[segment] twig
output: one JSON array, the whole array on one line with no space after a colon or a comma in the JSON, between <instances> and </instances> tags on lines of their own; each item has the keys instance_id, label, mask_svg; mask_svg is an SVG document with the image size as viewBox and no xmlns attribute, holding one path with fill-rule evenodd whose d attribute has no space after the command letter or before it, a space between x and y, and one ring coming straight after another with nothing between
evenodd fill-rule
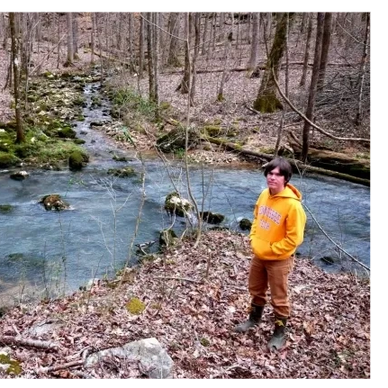
<instances>
[{"instance_id":1,"label":"twig","mask_svg":"<svg viewBox=\"0 0 388 388\"><path fill-rule=\"evenodd\" d=\"M178 280L187 281L195 283L200 283L200 281L188 278L174 277L153 277L153 279L163 279L163 280L167 279L174 280Z\"/></svg>"},{"instance_id":2,"label":"twig","mask_svg":"<svg viewBox=\"0 0 388 388\"><path fill-rule=\"evenodd\" d=\"M19 335L15 337L9 336L1 336L0 339L0 343L3 343L9 345L19 345L28 346L46 349L55 349L59 348L60 345L58 343L46 341L37 340L21 338Z\"/></svg>"},{"instance_id":3,"label":"twig","mask_svg":"<svg viewBox=\"0 0 388 388\"><path fill-rule=\"evenodd\" d=\"M47 367L42 367L38 368L38 372L43 373L44 373L61 370L76 366L80 366L84 364L84 361L82 360L75 360L77 361L72 361L67 363L55 365Z\"/></svg>"},{"instance_id":4,"label":"twig","mask_svg":"<svg viewBox=\"0 0 388 388\"><path fill-rule=\"evenodd\" d=\"M59 40L55 46L50 50L46 56L47 57L44 57L42 61L35 66L30 72L30 75L32 75L41 67L45 60L47 60L50 56L51 53L59 46L61 42L67 35L68 34L64 34Z\"/></svg>"},{"instance_id":5,"label":"twig","mask_svg":"<svg viewBox=\"0 0 388 388\"><path fill-rule=\"evenodd\" d=\"M309 208L304 204L303 205L310 214L314 221L317 225L318 227L323 233L338 249L344 253L350 258L364 268L369 271L370 271L370 268L358 260L345 250L330 237L321 226L314 216Z\"/></svg>"},{"instance_id":6,"label":"twig","mask_svg":"<svg viewBox=\"0 0 388 388\"><path fill-rule=\"evenodd\" d=\"M249 110L256 114L260 115L262 113L249 106L248 105L248 104L243 105Z\"/></svg>"}]
</instances>

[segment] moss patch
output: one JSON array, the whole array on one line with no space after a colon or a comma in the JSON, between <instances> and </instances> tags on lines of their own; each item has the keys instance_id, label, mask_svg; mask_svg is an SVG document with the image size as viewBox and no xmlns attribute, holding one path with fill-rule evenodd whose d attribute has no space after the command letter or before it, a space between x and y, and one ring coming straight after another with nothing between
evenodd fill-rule
<instances>
[{"instance_id":1,"label":"moss patch","mask_svg":"<svg viewBox=\"0 0 388 388\"><path fill-rule=\"evenodd\" d=\"M132 314L137 315L141 314L144 310L145 309L145 305L139 298L135 297L134 297L130 299L130 300L126 305L126 310Z\"/></svg>"},{"instance_id":2,"label":"moss patch","mask_svg":"<svg viewBox=\"0 0 388 388\"><path fill-rule=\"evenodd\" d=\"M5 372L10 375L17 375L21 374L22 370L20 363L16 360L12 359L9 355L2 353L0 353L0 364L4 365L6 367Z\"/></svg>"}]
</instances>

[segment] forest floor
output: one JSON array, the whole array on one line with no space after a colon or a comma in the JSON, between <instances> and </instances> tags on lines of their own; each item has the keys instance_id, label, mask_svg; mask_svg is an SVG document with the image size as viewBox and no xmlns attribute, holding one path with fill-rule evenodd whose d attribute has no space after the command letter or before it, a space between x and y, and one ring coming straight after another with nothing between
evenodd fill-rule
<instances>
[{"instance_id":1,"label":"forest floor","mask_svg":"<svg viewBox=\"0 0 388 388\"><path fill-rule=\"evenodd\" d=\"M82 357L95 351L123 345L128 342L155 336L175 362L171 378L238 378L253 379L258 378L367 379L371 378L370 331L370 279L361 279L349 274L329 274L311 264L307 259L298 258L290 278L293 312L290 320L287 344L281 352L270 353L266 347L273 325L273 318L270 306L266 309L261 325L245 334L233 333L234 325L246 318L249 301L247 278L251 254L247 237L236 233L211 231L204 234L195 250L191 239L185 240L184 244L161 253L155 260L125 271L113 281L97 281L89 291L80 291L60 299L20 305L3 311L0 320L0 347L21 365L22 371L17 377L0 367L0 378L8 379L18 377L29 379L44 378L144 378L142 372L134 365L118 359L106 361L91 369L82 366ZM225 91L226 103L215 103L219 79L209 78L204 74L198 80L198 104L188 113L195 123L221 122L226 129L238 126L246 144L255 149L274 146L282 114L258 115L248 109L256 95L260 79L248 81L243 72L238 72L228 81ZM161 74L161 99L174 105L180 120L187 118L187 103L175 90L181 74ZM236 155L215 148L210 150L199 149L192 152L192 157L211 164L240 163ZM7 343L6 338L21 338L59 343L59 347L52 350L17 344ZM2 88L0 94L0 122L13 118L10 93ZM326 146L343 150L352 154L367 151L355 144L337 143L324 139ZM125 306L133 296L138 298L147 306L141 314L131 314ZM7 72L8 60L0 49L0 80L3 87ZM81 52L73 70L81 69L90 62L90 52ZM42 65L45 70L68 71L53 60ZM33 327L53 323L52 329L40 335L34 334ZM140 134L135 139L138 144L149 145L150 138ZM144 91L147 87L146 81L126 80ZM300 130L301 124L293 113L288 112L295 120L293 125ZM297 83L299 74L295 74L292 82Z\"/></svg>"},{"instance_id":2,"label":"forest floor","mask_svg":"<svg viewBox=\"0 0 388 388\"><path fill-rule=\"evenodd\" d=\"M42 302L37 305L22 304L18 307L8 310L0 320L0 342L6 338L27 339L58 345L54 350L12 343L8 351L12 358L18 361L23 370L19 377L31 379L40 378L144 378L144 374L134 364L118 358L105 360L92 369L82 365L83 356L100 350L121 346L129 342L147 338L157 338L175 363L170 378L201 379L223 378L310 379L370 379L370 280L357 278L349 274L329 274L313 265L309 260L298 258L290 278L291 299L293 311L288 327L287 345L280 351L274 353L267 350L266 344L273 329L273 314L270 305L266 308L261 325L244 334L234 333L234 325L246 319L249 302L247 279L251 254L247 236L229 232L212 231L204 234L198 246L194 249L194 241L186 240L183 245L169 249L152 261L147 261L137 267L125 270L114 281L96 281L90 290L77 292L64 298ZM126 306L134 296L142 301L146 308L139 314L131 314ZM2 372L0 367L0 378L16 377ZM46 332L40 332L39 327L47 327Z\"/></svg>"}]
</instances>

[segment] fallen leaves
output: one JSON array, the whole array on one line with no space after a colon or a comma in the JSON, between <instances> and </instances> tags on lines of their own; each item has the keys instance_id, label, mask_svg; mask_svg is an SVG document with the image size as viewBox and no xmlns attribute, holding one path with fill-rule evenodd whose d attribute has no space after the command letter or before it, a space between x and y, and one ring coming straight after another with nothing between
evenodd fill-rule
<instances>
[{"instance_id":1,"label":"fallen leaves","mask_svg":"<svg viewBox=\"0 0 388 388\"><path fill-rule=\"evenodd\" d=\"M64 298L28 307L11 309L0 321L0 335L16 335L15 327L21 335L32 332L31 328L47 322L62 322L60 326L49 326L41 340L60 342L60 349L56 352L25 346L12 347L12 356L22 363L23 372L21 377L42 378L41 370L46 371L44 377L79 378L141 378L141 372L133 365L118 367L114 360L91 371L76 363L84 349L98 351L143 338L154 337L161 342L175 363L173 378L370 378L370 286L368 281L357 281L353 276L345 274L327 274L307 260L298 259L290 280L293 313L289 321L287 345L281 352L271 353L265 348L273 329L273 314L270 304L265 308L261 325L244 334L234 333L234 325L246 318L250 300L247 288L249 256L238 252L249 252L249 243L246 236L225 231L212 231L204 234L198 247L194 249L194 241L185 241L184 245L168 250L156 260L131 269L131 282L127 282L127 271L122 272L123 279L117 278L112 289L110 281L99 281L88 291L82 291ZM139 315L129 313L125 305L134 294L147 306ZM69 366L63 370L37 369L61 364ZM211 255L209 276L205 278L209 249L215 254ZM171 260L171 265L165 266L166 256Z\"/></svg>"}]
</instances>

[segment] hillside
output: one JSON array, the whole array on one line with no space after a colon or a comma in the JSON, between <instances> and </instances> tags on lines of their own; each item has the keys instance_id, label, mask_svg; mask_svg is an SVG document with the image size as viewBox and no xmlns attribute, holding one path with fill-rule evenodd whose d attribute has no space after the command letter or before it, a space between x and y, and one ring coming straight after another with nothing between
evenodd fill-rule
<instances>
[{"instance_id":1,"label":"hillside","mask_svg":"<svg viewBox=\"0 0 388 388\"><path fill-rule=\"evenodd\" d=\"M7 345L10 356L19 363L22 371L17 377L0 371L0 378L22 377L31 379L42 378L145 378L140 366L116 357L105 359L92 369L84 366L85 357L97 351L116 347L145 338L156 338L175 362L170 377L186 379L236 378L295 379L370 379L370 281L358 279L349 274L328 274L314 266L307 260L299 258L290 279L293 311L289 324L289 336L285 348L278 353L269 353L265 346L272 331L272 314L270 306L266 308L261 326L245 334L233 333L234 325L246 318L249 299L247 284L250 254L247 236L226 232L209 232L203 236L198 247L193 250L194 241L187 240L181 247L173 248L135 268L125 270L116 279L109 281L99 280L88 290L79 292L59 300L44 301L36 306L23 304L6 312L0 320L0 341ZM132 314L128 305L136 297L144 304ZM23 344L22 339L29 340L32 345Z\"/></svg>"}]
</instances>

